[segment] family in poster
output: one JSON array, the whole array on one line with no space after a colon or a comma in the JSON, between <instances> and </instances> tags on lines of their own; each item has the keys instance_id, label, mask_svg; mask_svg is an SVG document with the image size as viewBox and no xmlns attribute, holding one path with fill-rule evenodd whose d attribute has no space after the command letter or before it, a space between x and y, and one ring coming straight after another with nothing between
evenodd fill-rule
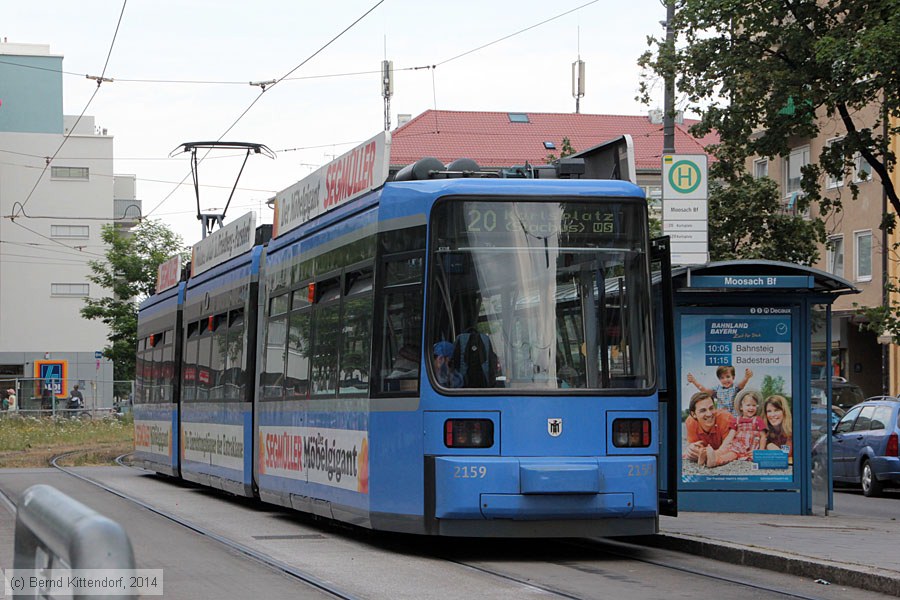
<instances>
[{"instance_id":1,"label":"family in poster","mask_svg":"<svg viewBox=\"0 0 900 600\"><path fill-rule=\"evenodd\" d=\"M686 482L734 480L739 481L793 481L793 441L791 411L791 324L788 309L749 309L746 315L682 314L682 442L683 454L682 479Z\"/></svg>"}]
</instances>

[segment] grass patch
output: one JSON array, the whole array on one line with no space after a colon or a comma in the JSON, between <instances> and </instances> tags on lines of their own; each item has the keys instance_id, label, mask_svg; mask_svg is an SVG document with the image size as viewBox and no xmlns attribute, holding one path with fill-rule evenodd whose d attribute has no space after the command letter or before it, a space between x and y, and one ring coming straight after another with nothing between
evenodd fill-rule
<instances>
[{"instance_id":1,"label":"grass patch","mask_svg":"<svg viewBox=\"0 0 900 600\"><path fill-rule=\"evenodd\" d=\"M69 452L78 452L77 456L73 455L60 463L73 466L111 464L114 458L131 451L133 447L133 420L129 415L122 419L74 419L66 418L6 416L0 420L0 467L13 468L44 467L48 465L51 458Z\"/></svg>"}]
</instances>

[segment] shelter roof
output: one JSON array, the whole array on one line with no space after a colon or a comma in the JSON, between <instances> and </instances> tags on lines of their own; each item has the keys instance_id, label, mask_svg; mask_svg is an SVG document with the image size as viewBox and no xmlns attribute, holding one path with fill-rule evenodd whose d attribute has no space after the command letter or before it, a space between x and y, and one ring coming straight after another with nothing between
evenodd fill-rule
<instances>
[{"instance_id":1,"label":"shelter roof","mask_svg":"<svg viewBox=\"0 0 900 600\"><path fill-rule=\"evenodd\" d=\"M853 294L861 292L850 281L827 272L807 266L785 262L757 259L755 260L738 260L711 262L704 265L677 268L673 270L673 279L686 283L691 276L724 275L740 277L763 276L804 276L813 278L812 292L826 292L834 295ZM683 289L683 285L676 284L676 289Z\"/></svg>"}]
</instances>

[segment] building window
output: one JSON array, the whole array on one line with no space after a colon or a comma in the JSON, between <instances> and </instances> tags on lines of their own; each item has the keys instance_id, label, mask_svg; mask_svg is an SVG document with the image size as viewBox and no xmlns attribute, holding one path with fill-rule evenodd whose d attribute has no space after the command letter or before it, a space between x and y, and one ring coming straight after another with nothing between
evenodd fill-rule
<instances>
[{"instance_id":1,"label":"building window","mask_svg":"<svg viewBox=\"0 0 900 600\"><path fill-rule=\"evenodd\" d=\"M826 174L826 185L827 189L834 189L843 186L843 174L838 177L834 177L830 174ZM839 136L838 138L833 138L826 141L826 147L829 147L835 144L842 142L844 138Z\"/></svg>"},{"instance_id":2,"label":"building window","mask_svg":"<svg viewBox=\"0 0 900 600\"><path fill-rule=\"evenodd\" d=\"M833 236L828 239L828 245L826 253L827 270L834 275L840 277L844 277L844 241L843 236Z\"/></svg>"},{"instance_id":3,"label":"building window","mask_svg":"<svg viewBox=\"0 0 900 600\"><path fill-rule=\"evenodd\" d=\"M89 294L89 284L85 283L51 283L51 296L56 297L87 297Z\"/></svg>"},{"instance_id":4,"label":"building window","mask_svg":"<svg viewBox=\"0 0 900 600\"><path fill-rule=\"evenodd\" d=\"M85 225L51 225L51 237L72 238L88 238L90 233L89 226Z\"/></svg>"},{"instance_id":5,"label":"building window","mask_svg":"<svg viewBox=\"0 0 900 600\"><path fill-rule=\"evenodd\" d=\"M856 269L856 281L871 281L872 277L872 233L869 229L868 231L854 232L855 243Z\"/></svg>"},{"instance_id":6,"label":"building window","mask_svg":"<svg viewBox=\"0 0 900 600\"><path fill-rule=\"evenodd\" d=\"M652 210L661 210L662 191L662 187L657 185L646 185L642 187L649 206Z\"/></svg>"},{"instance_id":7,"label":"building window","mask_svg":"<svg viewBox=\"0 0 900 600\"><path fill-rule=\"evenodd\" d=\"M51 167L51 178L56 179L64 179L87 180L89 179L89 167Z\"/></svg>"},{"instance_id":8,"label":"building window","mask_svg":"<svg viewBox=\"0 0 900 600\"><path fill-rule=\"evenodd\" d=\"M768 159L758 159L754 161L753 175L755 179L760 179L768 176Z\"/></svg>"},{"instance_id":9,"label":"building window","mask_svg":"<svg viewBox=\"0 0 900 600\"><path fill-rule=\"evenodd\" d=\"M854 167L854 174L853 181L857 183L871 180L872 176L872 169L869 163L858 152L854 159L855 166Z\"/></svg>"},{"instance_id":10,"label":"building window","mask_svg":"<svg viewBox=\"0 0 900 600\"><path fill-rule=\"evenodd\" d=\"M801 191L802 168L809 164L809 145L793 150L785 160L784 170L785 174L784 191L785 197L789 197L793 194Z\"/></svg>"},{"instance_id":11,"label":"building window","mask_svg":"<svg viewBox=\"0 0 900 600\"><path fill-rule=\"evenodd\" d=\"M530 121L528 115L524 113L508 113L508 117L510 122L515 123L529 123Z\"/></svg>"}]
</instances>

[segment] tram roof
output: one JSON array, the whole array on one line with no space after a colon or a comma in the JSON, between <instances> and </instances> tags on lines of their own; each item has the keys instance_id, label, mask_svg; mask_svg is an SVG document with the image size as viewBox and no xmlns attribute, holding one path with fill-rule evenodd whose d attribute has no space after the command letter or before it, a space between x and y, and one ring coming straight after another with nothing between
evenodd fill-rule
<instances>
[{"instance_id":1,"label":"tram roof","mask_svg":"<svg viewBox=\"0 0 900 600\"><path fill-rule=\"evenodd\" d=\"M499 194L546 195L563 195L595 194L600 190L610 196L637 197L644 198L644 193L640 188L628 181L591 179L539 179L481 177L455 178L394 182L385 183L385 190L414 189L437 196L455 193L493 195Z\"/></svg>"}]
</instances>

